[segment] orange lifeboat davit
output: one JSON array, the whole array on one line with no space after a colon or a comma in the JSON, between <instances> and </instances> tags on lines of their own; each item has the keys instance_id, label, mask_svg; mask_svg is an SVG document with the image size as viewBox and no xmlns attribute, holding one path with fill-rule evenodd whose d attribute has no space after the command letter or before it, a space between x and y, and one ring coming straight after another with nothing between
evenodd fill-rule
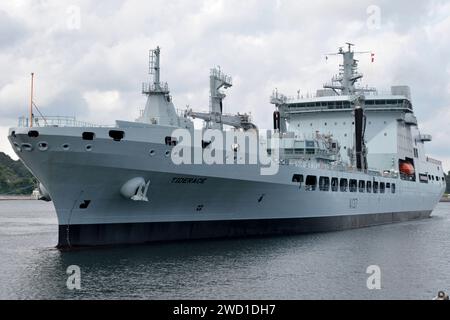
<instances>
[{"instance_id":1,"label":"orange lifeboat davit","mask_svg":"<svg viewBox=\"0 0 450 320\"><path fill-rule=\"evenodd\" d=\"M399 168L401 173L408 175L414 175L415 171L413 165L407 162L402 162L404 163L401 163Z\"/></svg>"}]
</instances>

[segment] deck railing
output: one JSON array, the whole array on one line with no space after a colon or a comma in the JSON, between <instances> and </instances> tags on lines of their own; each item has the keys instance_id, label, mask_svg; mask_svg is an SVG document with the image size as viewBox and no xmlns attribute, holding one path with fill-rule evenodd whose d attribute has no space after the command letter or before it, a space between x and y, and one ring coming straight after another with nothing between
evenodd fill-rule
<instances>
[{"instance_id":1,"label":"deck railing","mask_svg":"<svg viewBox=\"0 0 450 320\"><path fill-rule=\"evenodd\" d=\"M32 122L33 127L110 127L108 126L97 125L90 123L76 120L76 117L66 116L48 116L42 117L33 117ZM20 117L18 121L18 127L30 127L30 119L27 117Z\"/></svg>"}]
</instances>

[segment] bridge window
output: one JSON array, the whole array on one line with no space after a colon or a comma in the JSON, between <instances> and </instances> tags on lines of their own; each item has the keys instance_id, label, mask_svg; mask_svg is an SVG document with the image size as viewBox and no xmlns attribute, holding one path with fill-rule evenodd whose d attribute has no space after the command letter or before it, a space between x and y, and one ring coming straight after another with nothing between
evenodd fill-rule
<instances>
[{"instance_id":1,"label":"bridge window","mask_svg":"<svg viewBox=\"0 0 450 320\"><path fill-rule=\"evenodd\" d=\"M334 177L333 179L332 177L331 184L331 188L332 192L336 192L338 191L338 187L339 183L338 182L338 178Z\"/></svg>"},{"instance_id":2,"label":"bridge window","mask_svg":"<svg viewBox=\"0 0 450 320\"><path fill-rule=\"evenodd\" d=\"M304 176L299 174L294 174L292 180L292 182L297 183L302 183L304 180Z\"/></svg>"},{"instance_id":3,"label":"bridge window","mask_svg":"<svg viewBox=\"0 0 450 320\"><path fill-rule=\"evenodd\" d=\"M350 182L349 186L350 192L357 192L357 180L353 179L351 179Z\"/></svg>"},{"instance_id":4,"label":"bridge window","mask_svg":"<svg viewBox=\"0 0 450 320\"><path fill-rule=\"evenodd\" d=\"M330 187L330 178L328 177L320 177L319 182L319 187L320 191L329 191Z\"/></svg>"},{"instance_id":5,"label":"bridge window","mask_svg":"<svg viewBox=\"0 0 450 320\"><path fill-rule=\"evenodd\" d=\"M396 193L396 186L397 185L393 184L391 186L391 193L394 193L392 194Z\"/></svg>"},{"instance_id":6,"label":"bridge window","mask_svg":"<svg viewBox=\"0 0 450 320\"><path fill-rule=\"evenodd\" d=\"M365 191L365 181L361 180L359 182L359 191L360 193L364 193Z\"/></svg>"},{"instance_id":7,"label":"bridge window","mask_svg":"<svg viewBox=\"0 0 450 320\"><path fill-rule=\"evenodd\" d=\"M315 176L307 176L305 184L305 189L308 191L315 191L317 187L317 177Z\"/></svg>"},{"instance_id":8,"label":"bridge window","mask_svg":"<svg viewBox=\"0 0 450 320\"><path fill-rule=\"evenodd\" d=\"M348 187L348 180L346 179L340 179L340 191L342 192L346 192Z\"/></svg>"},{"instance_id":9,"label":"bridge window","mask_svg":"<svg viewBox=\"0 0 450 320\"><path fill-rule=\"evenodd\" d=\"M380 193L385 193L385 184L386 183L382 182L380 184Z\"/></svg>"},{"instance_id":10,"label":"bridge window","mask_svg":"<svg viewBox=\"0 0 450 320\"><path fill-rule=\"evenodd\" d=\"M366 189L367 193L371 193L372 191L372 183L371 181L367 181L366 185Z\"/></svg>"},{"instance_id":11,"label":"bridge window","mask_svg":"<svg viewBox=\"0 0 450 320\"><path fill-rule=\"evenodd\" d=\"M375 181L373 183L373 193L378 193L379 183Z\"/></svg>"}]
</instances>

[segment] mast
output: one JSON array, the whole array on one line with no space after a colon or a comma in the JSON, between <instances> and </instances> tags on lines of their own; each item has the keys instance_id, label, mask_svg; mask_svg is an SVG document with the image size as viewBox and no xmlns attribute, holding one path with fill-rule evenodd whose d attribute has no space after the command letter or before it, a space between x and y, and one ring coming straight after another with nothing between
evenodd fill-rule
<instances>
[{"instance_id":1,"label":"mast","mask_svg":"<svg viewBox=\"0 0 450 320\"><path fill-rule=\"evenodd\" d=\"M223 125L231 126L237 129L243 129L244 131L251 130L257 130L257 126L251 122L251 118L250 115L237 113L237 115L223 114L223 100L227 95L221 90L232 87L232 78L221 71L220 67L210 69L210 95L209 112L195 112L190 109L186 110L185 116L196 119L196 118L204 120L207 128L210 129L214 129L223 130Z\"/></svg>"},{"instance_id":2,"label":"mast","mask_svg":"<svg viewBox=\"0 0 450 320\"><path fill-rule=\"evenodd\" d=\"M180 118L178 115L172 100L167 82L162 82L160 76L161 50L159 46L154 49L149 51L149 69L150 79L142 84L142 93L147 96L147 101L144 109L137 121L140 122L156 125L173 126L178 126L180 122Z\"/></svg>"},{"instance_id":3,"label":"mast","mask_svg":"<svg viewBox=\"0 0 450 320\"><path fill-rule=\"evenodd\" d=\"M142 93L148 95L147 96L160 94L169 95L169 88L167 82L160 82L160 57L161 51L159 45L157 48L149 51L149 73L153 78L153 82L147 83L143 83L142 89Z\"/></svg>"},{"instance_id":4,"label":"mast","mask_svg":"<svg viewBox=\"0 0 450 320\"><path fill-rule=\"evenodd\" d=\"M370 92L377 91L373 88L356 88L355 85L357 81L363 78L363 74L358 72L358 60L354 59L355 54L367 54L372 52L355 52L351 50L354 44L350 43L346 43L348 47L346 52L341 46L339 49L338 53L332 53L327 55L342 55L343 59L343 63L340 67L340 71L339 74L333 77L331 83L328 83L323 86L326 89L331 89L338 95L353 95L358 92Z\"/></svg>"},{"instance_id":5,"label":"mast","mask_svg":"<svg viewBox=\"0 0 450 320\"><path fill-rule=\"evenodd\" d=\"M355 85L357 81L363 78L363 74L358 72L358 60L355 59L355 54L367 54L372 52L354 52L351 48L355 45L351 43L346 43L347 47L347 52L341 47L338 52L330 55L342 55L343 62L340 66L340 71L338 75L333 77L331 82L322 86L326 89L331 89L338 95L349 96L349 99L354 106L353 112L354 116L355 133L354 150L353 159L356 160L356 168L359 170L364 171L368 169L367 156L367 149L365 143L365 139L366 117L364 113L365 99L364 93L369 92L373 92L377 90L373 88L356 88Z\"/></svg>"},{"instance_id":6,"label":"mast","mask_svg":"<svg viewBox=\"0 0 450 320\"><path fill-rule=\"evenodd\" d=\"M154 83L155 87L159 87L160 83L160 47L158 46L155 50L151 50L150 53L150 74L154 74Z\"/></svg>"},{"instance_id":7,"label":"mast","mask_svg":"<svg viewBox=\"0 0 450 320\"><path fill-rule=\"evenodd\" d=\"M223 99L227 96L221 90L222 88L227 89L232 86L232 78L223 73L219 68L213 68L210 72L210 113L216 120L209 123L212 129L218 129L222 130L223 126L221 122L223 111Z\"/></svg>"},{"instance_id":8,"label":"mast","mask_svg":"<svg viewBox=\"0 0 450 320\"><path fill-rule=\"evenodd\" d=\"M33 127L33 102L34 96L33 98L34 92L34 73L31 73L31 86L30 103L29 111L30 115L30 128Z\"/></svg>"}]
</instances>

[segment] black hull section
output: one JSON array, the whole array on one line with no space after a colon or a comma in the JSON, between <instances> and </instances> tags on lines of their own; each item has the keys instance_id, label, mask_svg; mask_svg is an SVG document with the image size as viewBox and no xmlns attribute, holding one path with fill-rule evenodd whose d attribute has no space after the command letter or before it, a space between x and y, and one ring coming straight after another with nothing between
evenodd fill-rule
<instances>
[{"instance_id":1,"label":"black hull section","mask_svg":"<svg viewBox=\"0 0 450 320\"><path fill-rule=\"evenodd\" d=\"M413 212L389 213L340 216L305 218L279 219L207 221L171 222L136 223L102 224L74 225L59 225L59 239L58 248L63 249L73 247L106 246L110 245L133 244L168 241L203 239L244 237L274 235L283 235L332 231L359 228L426 218L430 217L432 211L417 211Z\"/></svg>"}]
</instances>

